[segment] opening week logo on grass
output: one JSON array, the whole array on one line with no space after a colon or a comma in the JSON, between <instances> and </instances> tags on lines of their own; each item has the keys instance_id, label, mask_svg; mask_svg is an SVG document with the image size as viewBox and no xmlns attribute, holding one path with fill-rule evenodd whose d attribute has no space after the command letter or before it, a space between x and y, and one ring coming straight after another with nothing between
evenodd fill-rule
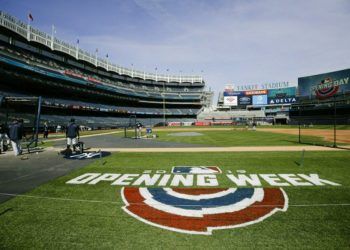
<instances>
[{"instance_id":1,"label":"opening week logo on grass","mask_svg":"<svg viewBox=\"0 0 350 250\"><path fill-rule=\"evenodd\" d=\"M195 234L211 234L213 230L220 229L226 229L245 226L259 222L279 211L286 211L288 206L288 199L284 191L279 188L198 188L191 189L185 188L146 188L124 187L122 190L122 197L125 204L123 210L133 217L145 223L168 230L184 233Z\"/></svg>"},{"instance_id":2,"label":"opening week logo on grass","mask_svg":"<svg viewBox=\"0 0 350 250\"><path fill-rule=\"evenodd\" d=\"M219 188L218 175L223 173L219 167L215 166L174 166L169 174L166 170L145 170L143 174L93 173L87 173L66 182L68 184L82 185L80 184L95 185L101 182L109 182L113 185L122 186L121 196L125 205L121 208L128 214L144 223L164 229L182 233L210 235L213 230L242 227L260 222L279 211L287 212L288 204L288 197L286 193L281 187L286 186L339 186L340 184L321 178L318 174L246 174L244 170L237 170L238 174L229 170L224 174L234 187L227 188ZM265 188L266 184L274 187Z\"/></svg>"}]
</instances>

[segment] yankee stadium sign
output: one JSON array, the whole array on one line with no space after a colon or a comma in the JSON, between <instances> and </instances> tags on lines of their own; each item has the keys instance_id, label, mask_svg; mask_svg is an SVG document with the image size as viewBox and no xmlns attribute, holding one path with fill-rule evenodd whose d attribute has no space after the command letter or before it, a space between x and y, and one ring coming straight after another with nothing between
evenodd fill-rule
<instances>
[{"instance_id":1,"label":"yankee stadium sign","mask_svg":"<svg viewBox=\"0 0 350 250\"><path fill-rule=\"evenodd\" d=\"M276 83L269 83L257 84L253 84L241 85L235 86L235 90L238 91L244 91L255 90L259 90L274 89L285 88L289 87L289 82L278 82Z\"/></svg>"},{"instance_id":2,"label":"yankee stadium sign","mask_svg":"<svg viewBox=\"0 0 350 250\"><path fill-rule=\"evenodd\" d=\"M288 197L282 187L289 186L340 186L340 184L321 178L317 173L303 174L248 174L243 170L221 172L223 171L218 166L174 166L169 174L166 170L146 170L141 174L101 173L86 173L70 180L65 184L76 185L94 185L107 182L115 186L122 186L121 195L124 205L122 209L132 217L145 223L160 228L181 233L211 235L213 230L226 229L248 226L262 221L280 211L286 212L288 208ZM219 188L219 180L222 176L230 183L229 187ZM189 188L195 186L197 188Z\"/></svg>"}]
</instances>

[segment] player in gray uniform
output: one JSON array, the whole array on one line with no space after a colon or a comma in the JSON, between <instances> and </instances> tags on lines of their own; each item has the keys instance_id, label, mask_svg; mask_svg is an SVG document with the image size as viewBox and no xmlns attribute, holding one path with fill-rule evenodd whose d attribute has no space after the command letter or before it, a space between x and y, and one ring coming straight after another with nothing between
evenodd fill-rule
<instances>
[{"instance_id":1,"label":"player in gray uniform","mask_svg":"<svg viewBox=\"0 0 350 250\"><path fill-rule=\"evenodd\" d=\"M140 139L142 134L142 129L143 125L139 122L136 124L137 134L137 138Z\"/></svg>"},{"instance_id":2,"label":"player in gray uniform","mask_svg":"<svg viewBox=\"0 0 350 250\"><path fill-rule=\"evenodd\" d=\"M21 145L21 141L23 134L23 126L19 121L18 119L14 119L13 123L9 126L9 128L8 135L11 141L11 143L15 156L22 154Z\"/></svg>"},{"instance_id":3,"label":"player in gray uniform","mask_svg":"<svg viewBox=\"0 0 350 250\"><path fill-rule=\"evenodd\" d=\"M73 151L75 151L75 147L78 142L80 137L79 132L79 126L76 124L74 119L72 118L66 129L67 147L67 151L71 151L70 150L71 145L73 147Z\"/></svg>"}]
</instances>

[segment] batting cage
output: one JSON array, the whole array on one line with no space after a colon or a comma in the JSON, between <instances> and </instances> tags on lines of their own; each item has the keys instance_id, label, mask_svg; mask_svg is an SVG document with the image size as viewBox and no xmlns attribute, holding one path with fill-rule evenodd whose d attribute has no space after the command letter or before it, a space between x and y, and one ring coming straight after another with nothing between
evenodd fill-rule
<instances>
[{"instance_id":1,"label":"batting cage","mask_svg":"<svg viewBox=\"0 0 350 250\"><path fill-rule=\"evenodd\" d=\"M135 115L133 115L129 117L129 120L127 124L125 124L124 129L124 137L127 138L137 139L138 138L137 131L137 120Z\"/></svg>"},{"instance_id":2,"label":"batting cage","mask_svg":"<svg viewBox=\"0 0 350 250\"><path fill-rule=\"evenodd\" d=\"M6 96L1 97L0 114L0 123L5 125L7 128L14 120L18 120L22 125L23 129L23 133L22 144L29 149L29 148L38 146L38 135L40 132L41 103L42 101L41 97L26 97Z\"/></svg>"}]
</instances>

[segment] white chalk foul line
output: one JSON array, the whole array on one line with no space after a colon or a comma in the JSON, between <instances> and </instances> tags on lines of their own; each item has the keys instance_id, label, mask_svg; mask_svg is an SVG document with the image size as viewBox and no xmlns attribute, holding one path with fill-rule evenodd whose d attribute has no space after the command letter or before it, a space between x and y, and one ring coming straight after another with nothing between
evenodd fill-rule
<instances>
[{"instance_id":1,"label":"white chalk foul line","mask_svg":"<svg viewBox=\"0 0 350 250\"><path fill-rule=\"evenodd\" d=\"M92 134L84 135L80 136L80 138L84 138L98 136L108 135L120 133L124 132L122 131L111 131L113 132L100 133L96 134ZM41 140L44 142L50 142L66 140L66 138L64 134L62 134L62 137L49 139L47 140Z\"/></svg>"},{"instance_id":2,"label":"white chalk foul line","mask_svg":"<svg viewBox=\"0 0 350 250\"><path fill-rule=\"evenodd\" d=\"M4 193L0 193L0 195L5 196L20 197L29 198L40 199L44 199L62 201L84 202L89 203L95 203L116 204L124 204L121 202L112 201L92 200L73 199L67 198L50 197L42 196L38 196L28 195L18 194ZM322 207L341 206L350 206L350 203L320 203L318 204L289 204L289 207ZM271 204L269 205L253 205L250 207L275 207L279 205L276 205ZM131 203L128 205L145 205L147 204L141 203ZM176 206L184 206L182 207L189 206L195 206L193 205L180 205L180 204Z\"/></svg>"},{"instance_id":3,"label":"white chalk foul line","mask_svg":"<svg viewBox=\"0 0 350 250\"><path fill-rule=\"evenodd\" d=\"M4 196L21 197L27 198L44 199L54 200L63 201L70 201L79 202L96 203L106 203L115 204L119 204L119 202L107 201L95 200L91 200L73 199L68 198L50 197L40 196L26 195L18 194L4 193L0 193L0 195Z\"/></svg>"}]
</instances>

